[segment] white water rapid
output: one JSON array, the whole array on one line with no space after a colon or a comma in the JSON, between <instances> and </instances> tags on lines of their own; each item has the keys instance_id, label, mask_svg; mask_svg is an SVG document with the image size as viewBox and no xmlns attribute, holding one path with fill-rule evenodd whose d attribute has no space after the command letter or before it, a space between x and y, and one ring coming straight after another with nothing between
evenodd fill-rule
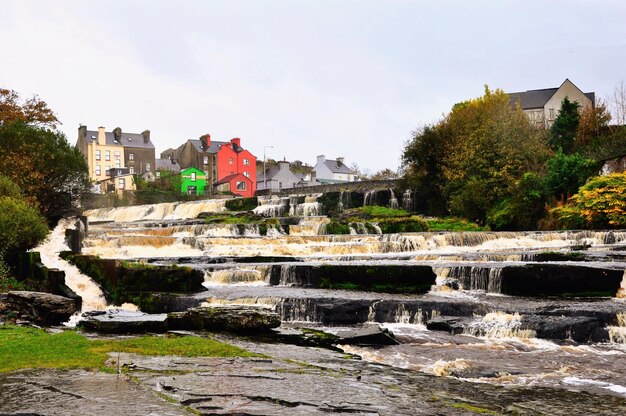
<instances>
[{"instance_id":1,"label":"white water rapid","mask_svg":"<svg viewBox=\"0 0 626 416\"><path fill-rule=\"evenodd\" d=\"M69 219L62 219L48 237L45 242L32 250L40 253L42 263L47 267L61 270L65 272L65 282L67 286L82 298L82 307L81 312L106 309L107 304L102 291L98 285L89 277L81 273L77 267L60 258L58 254L62 251L69 250L65 240L65 231L70 228L75 220Z\"/></svg>"}]
</instances>

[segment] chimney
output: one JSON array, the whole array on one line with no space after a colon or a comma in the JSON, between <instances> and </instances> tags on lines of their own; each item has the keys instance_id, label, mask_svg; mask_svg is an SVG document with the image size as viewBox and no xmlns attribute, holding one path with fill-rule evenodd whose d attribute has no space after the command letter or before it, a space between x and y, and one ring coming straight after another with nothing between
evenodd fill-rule
<instances>
[{"instance_id":1,"label":"chimney","mask_svg":"<svg viewBox=\"0 0 626 416\"><path fill-rule=\"evenodd\" d=\"M289 170L290 163L286 161L280 161L278 162L279 168L279 170L284 172L285 171Z\"/></svg>"},{"instance_id":2,"label":"chimney","mask_svg":"<svg viewBox=\"0 0 626 416\"><path fill-rule=\"evenodd\" d=\"M319 164L323 164L325 161L325 155L318 155L317 158L317 163Z\"/></svg>"},{"instance_id":3,"label":"chimney","mask_svg":"<svg viewBox=\"0 0 626 416\"><path fill-rule=\"evenodd\" d=\"M339 166L341 165L344 164L344 159L346 158L342 157L338 157L336 159L338 167Z\"/></svg>"},{"instance_id":4,"label":"chimney","mask_svg":"<svg viewBox=\"0 0 626 416\"><path fill-rule=\"evenodd\" d=\"M143 139L145 144L148 144L150 141L150 130L145 130L141 133L143 137Z\"/></svg>"},{"instance_id":5,"label":"chimney","mask_svg":"<svg viewBox=\"0 0 626 416\"><path fill-rule=\"evenodd\" d=\"M122 134L122 130L120 127L116 127L113 131L114 139L121 143Z\"/></svg>"},{"instance_id":6,"label":"chimney","mask_svg":"<svg viewBox=\"0 0 626 416\"><path fill-rule=\"evenodd\" d=\"M235 144L237 147L241 147L240 143L241 139L239 138L233 138L232 140L231 138L231 143Z\"/></svg>"},{"instance_id":7,"label":"chimney","mask_svg":"<svg viewBox=\"0 0 626 416\"><path fill-rule=\"evenodd\" d=\"M97 140L97 144L102 146L106 145L105 127L101 127L103 126L99 127L98 128L98 133Z\"/></svg>"},{"instance_id":8,"label":"chimney","mask_svg":"<svg viewBox=\"0 0 626 416\"><path fill-rule=\"evenodd\" d=\"M86 138L87 126L80 125L79 129L78 127L78 132L79 138Z\"/></svg>"},{"instance_id":9,"label":"chimney","mask_svg":"<svg viewBox=\"0 0 626 416\"><path fill-rule=\"evenodd\" d=\"M210 146L211 142L211 138L210 134L207 134L200 137L200 140L202 144L202 149L203 151L207 151Z\"/></svg>"}]
</instances>

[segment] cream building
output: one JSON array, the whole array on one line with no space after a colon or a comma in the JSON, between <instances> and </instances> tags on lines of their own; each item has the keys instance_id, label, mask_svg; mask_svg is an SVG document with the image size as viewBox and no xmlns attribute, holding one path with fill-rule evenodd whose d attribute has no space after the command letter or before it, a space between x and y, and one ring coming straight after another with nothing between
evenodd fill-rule
<instances>
[{"instance_id":1,"label":"cream building","mask_svg":"<svg viewBox=\"0 0 626 416\"><path fill-rule=\"evenodd\" d=\"M519 105L529 117L532 122L540 127L549 128L553 123L560 109L562 100L566 97L571 101L579 103L582 108L595 106L595 92L585 93L567 78L558 88L553 88L534 90L523 92L509 93L511 106Z\"/></svg>"},{"instance_id":2,"label":"cream building","mask_svg":"<svg viewBox=\"0 0 626 416\"><path fill-rule=\"evenodd\" d=\"M89 169L89 176L92 181L99 182L111 179L110 170L116 168L124 168L124 162L125 158L124 151L124 146L116 140L112 134L106 134L104 127L99 127L97 132L88 132L86 125L79 127L79 135L76 146L85 157L87 161Z\"/></svg>"}]
</instances>

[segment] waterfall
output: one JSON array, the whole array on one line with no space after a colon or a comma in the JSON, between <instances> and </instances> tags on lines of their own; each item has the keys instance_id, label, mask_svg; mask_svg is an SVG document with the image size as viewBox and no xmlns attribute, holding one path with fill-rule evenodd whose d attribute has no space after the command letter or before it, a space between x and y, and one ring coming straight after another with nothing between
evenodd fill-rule
<instances>
[{"instance_id":1,"label":"waterfall","mask_svg":"<svg viewBox=\"0 0 626 416\"><path fill-rule=\"evenodd\" d=\"M626 344L626 312L616 314L617 326L608 326L607 329L609 333L609 338L611 343L615 343Z\"/></svg>"},{"instance_id":2,"label":"waterfall","mask_svg":"<svg viewBox=\"0 0 626 416\"><path fill-rule=\"evenodd\" d=\"M322 209L322 204L317 201L318 197L322 194L317 194L313 195L309 195L305 196L303 202L299 202L300 197L291 197L290 201L289 216L320 216Z\"/></svg>"},{"instance_id":3,"label":"waterfall","mask_svg":"<svg viewBox=\"0 0 626 416\"><path fill-rule=\"evenodd\" d=\"M522 318L519 313L509 314L502 312L492 312L487 314L479 321L470 323L464 330L465 334L490 338L520 338L527 339L536 337L536 332L529 329L522 329Z\"/></svg>"},{"instance_id":4,"label":"waterfall","mask_svg":"<svg viewBox=\"0 0 626 416\"><path fill-rule=\"evenodd\" d=\"M259 205L253 209L253 212L258 215L275 218L284 216L289 210L290 202L290 197L285 197L271 196L269 197L258 197L258 201Z\"/></svg>"},{"instance_id":5,"label":"waterfall","mask_svg":"<svg viewBox=\"0 0 626 416\"><path fill-rule=\"evenodd\" d=\"M297 225L290 225L289 232L291 236L313 236L322 235L326 234L326 226L331 220L327 217L303 217Z\"/></svg>"},{"instance_id":6,"label":"waterfall","mask_svg":"<svg viewBox=\"0 0 626 416\"><path fill-rule=\"evenodd\" d=\"M390 188L389 187L390 194L389 207L393 209L398 209L399 207L398 201L392 189Z\"/></svg>"},{"instance_id":7,"label":"waterfall","mask_svg":"<svg viewBox=\"0 0 626 416\"><path fill-rule=\"evenodd\" d=\"M197 218L200 213L221 212L225 210L225 206L226 200L204 200L202 201L165 203L150 205L144 205L113 208L104 208L89 210L85 211L84 215L88 217L91 222L98 221L128 222L146 220L173 220Z\"/></svg>"},{"instance_id":8,"label":"waterfall","mask_svg":"<svg viewBox=\"0 0 626 416\"><path fill-rule=\"evenodd\" d=\"M89 277L81 273L77 267L67 262L58 256L61 251L69 250L65 240L65 230L69 228L73 221L69 219L62 219L49 236L46 241L32 250L40 253L42 262L46 267L58 269L65 272L65 284L73 291L82 298L82 312L94 310L102 310L106 309L107 303L103 293L99 286Z\"/></svg>"},{"instance_id":9,"label":"waterfall","mask_svg":"<svg viewBox=\"0 0 626 416\"><path fill-rule=\"evenodd\" d=\"M378 190L370 190L365 193L364 198L364 206L367 206L376 205L377 195Z\"/></svg>"},{"instance_id":10,"label":"waterfall","mask_svg":"<svg viewBox=\"0 0 626 416\"><path fill-rule=\"evenodd\" d=\"M411 190L407 189L403 194L402 201L402 205L404 210L409 211L413 211L413 205L412 194Z\"/></svg>"},{"instance_id":11,"label":"waterfall","mask_svg":"<svg viewBox=\"0 0 626 416\"><path fill-rule=\"evenodd\" d=\"M205 272L205 281L203 285L206 287L217 284L221 285L238 284L246 283L247 284L265 284L268 280L269 266L254 266L256 267L244 268L237 268L221 269Z\"/></svg>"},{"instance_id":12,"label":"waterfall","mask_svg":"<svg viewBox=\"0 0 626 416\"><path fill-rule=\"evenodd\" d=\"M341 191L338 200L337 208L337 212L342 212L344 211L344 207L343 200L344 191Z\"/></svg>"}]
</instances>

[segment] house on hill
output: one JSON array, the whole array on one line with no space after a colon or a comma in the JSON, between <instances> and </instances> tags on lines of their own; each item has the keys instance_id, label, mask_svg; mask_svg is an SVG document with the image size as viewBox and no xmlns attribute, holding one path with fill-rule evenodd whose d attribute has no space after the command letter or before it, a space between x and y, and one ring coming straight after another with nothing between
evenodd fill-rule
<instances>
[{"instance_id":1,"label":"house on hill","mask_svg":"<svg viewBox=\"0 0 626 416\"><path fill-rule=\"evenodd\" d=\"M566 97L573 102L578 102L582 108L595 106L595 93L591 92L585 93L581 90L567 78L559 87L526 91L522 92L509 93L510 103L512 107L519 105L524 112L528 115L532 123L540 127L549 128L553 123L560 109L562 100Z\"/></svg>"},{"instance_id":2,"label":"house on hill","mask_svg":"<svg viewBox=\"0 0 626 416\"><path fill-rule=\"evenodd\" d=\"M319 155L317 158L317 162L313 169L316 179L321 183L331 183L352 182L357 180L355 172L344 163L344 158L340 157L335 160L327 160L324 155Z\"/></svg>"}]
</instances>

